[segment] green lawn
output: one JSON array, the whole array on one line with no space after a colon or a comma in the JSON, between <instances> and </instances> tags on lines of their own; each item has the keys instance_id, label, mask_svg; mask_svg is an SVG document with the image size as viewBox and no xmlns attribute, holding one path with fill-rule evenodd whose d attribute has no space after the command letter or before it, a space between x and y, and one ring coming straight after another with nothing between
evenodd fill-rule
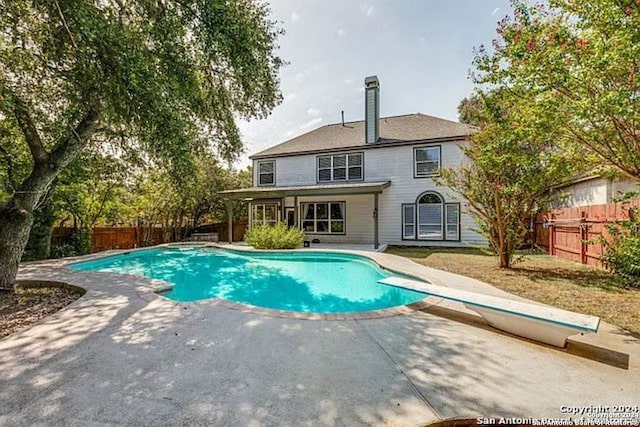
<instances>
[{"instance_id":1,"label":"green lawn","mask_svg":"<svg viewBox=\"0 0 640 427\"><path fill-rule=\"evenodd\" d=\"M620 326L640 336L640 289L626 289L620 286L615 277L604 271L544 254L528 254L523 262L518 263L511 269L498 269L496 258L474 249L439 249L390 247L385 252L409 258L423 265L474 278L493 285L505 291L533 300L565 309L601 317L604 321Z\"/></svg>"}]
</instances>

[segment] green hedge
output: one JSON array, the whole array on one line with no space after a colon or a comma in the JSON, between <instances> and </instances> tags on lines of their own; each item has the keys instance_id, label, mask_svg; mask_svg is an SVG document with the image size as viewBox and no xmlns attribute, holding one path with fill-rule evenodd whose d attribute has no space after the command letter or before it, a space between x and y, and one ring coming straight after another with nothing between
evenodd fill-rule
<instances>
[{"instance_id":1,"label":"green hedge","mask_svg":"<svg viewBox=\"0 0 640 427\"><path fill-rule=\"evenodd\" d=\"M285 223L281 222L274 225L263 225L251 227L246 233L244 237L245 242L257 249L293 249L298 247L303 243L304 235L302 231L296 228L288 228Z\"/></svg>"},{"instance_id":2,"label":"green hedge","mask_svg":"<svg viewBox=\"0 0 640 427\"><path fill-rule=\"evenodd\" d=\"M602 238L601 241L605 249L605 253L599 258L606 268L621 278L626 286L640 287L640 215L636 208L627 208L629 219L606 225L611 237L607 239Z\"/></svg>"},{"instance_id":3,"label":"green hedge","mask_svg":"<svg viewBox=\"0 0 640 427\"><path fill-rule=\"evenodd\" d=\"M612 239L605 243L605 253L600 258L605 267L622 279L627 286L640 287L640 235L636 232L627 229L614 235Z\"/></svg>"}]
</instances>

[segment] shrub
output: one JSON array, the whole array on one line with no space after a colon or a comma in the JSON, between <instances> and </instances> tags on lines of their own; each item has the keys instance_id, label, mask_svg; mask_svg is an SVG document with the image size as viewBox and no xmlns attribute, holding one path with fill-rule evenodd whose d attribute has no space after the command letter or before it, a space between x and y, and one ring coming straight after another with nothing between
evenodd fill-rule
<instances>
[{"instance_id":1,"label":"shrub","mask_svg":"<svg viewBox=\"0 0 640 427\"><path fill-rule=\"evenodd\" d=\"M304 237L304 233L300 230L296 228L288 228L285 223L280 222L274 225L261 225L251 227L245 234L244 240L253 247L257 249L294 249L302 244Z\"/></svg>"},{"instance_id":2,"label":"shrub","mask_svg":"<svg viewBox=\"0 0 640 427\"><path fill-rule=\"evenodd\" d=\"M74 249L77 255L82 255L91 253L91 237L92 229L84 227L80 227L75 229L74 229L70 237L70 241L69 242Z\"/></svg>"},{"instance_id":3,"label":"shrub","mask_svg":"<svg viewBox=\"0 0 640 427\"><path fill-rule=\"evenodd\" d=\"M91 252L91 229L87 228L77 228L72 231L67 242L60 245L54 246L51 247L50 258L62 258L83 255L87 254Z\"/></svg>"},{"instance_id":4,"label":"shrub","mask_svg":"<svg viewBox=\"0 0 640 427\"><path fill-rule=\"evenodd\" d=\"M51 247L50 258L63 258L75 256L79 255L73 246L67 243Z\"/></svg>"},{"instance_id":5,"label":"shrub","mask_svg":"<svg viewBox=\"0 0 640 427\"><path fill-rule=\"evenodd\" d=\"M629 220L621 221L607 225L611 238L602 240L605 252L600 259L604 266L609 270L618 276L629 286L640 287L640 218L633 209L629 209Z\"/></svg>"}]
</instances>

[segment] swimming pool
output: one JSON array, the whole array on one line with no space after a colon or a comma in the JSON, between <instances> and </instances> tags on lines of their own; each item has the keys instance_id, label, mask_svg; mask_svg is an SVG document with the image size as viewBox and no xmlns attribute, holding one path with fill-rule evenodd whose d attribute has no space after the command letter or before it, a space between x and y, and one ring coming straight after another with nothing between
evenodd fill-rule
<instances>
[{"instance_id":1,"label":"swimming pool","mask_svg":"<svg viewBox=\"0 0 640 427\"><path fill-rule=\"evenodd\" d=\"M185 302L216 298L272 309L312 313L338 313L370 311L409 304L426 298L425 294L376 283L380 279L395 275L380 268L376 263L362 256L327 252L263 252L233 251L211 248L159 248L128 253L69 265L71 269L131 274L165 281L174 284L173 290L163 295L173 300Z\"/></svg>"}]
</instances>

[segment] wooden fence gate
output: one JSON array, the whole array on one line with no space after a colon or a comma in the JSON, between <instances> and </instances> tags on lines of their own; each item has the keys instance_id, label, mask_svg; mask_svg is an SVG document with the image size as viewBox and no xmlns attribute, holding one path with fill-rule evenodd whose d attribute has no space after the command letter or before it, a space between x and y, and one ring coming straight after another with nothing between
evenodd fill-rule
<instances>
[{"instance_id":1,"label":"wooden fence gate","mask_svg":"<svg viewBox=\"0 0 640 427\"><path fill-rule=\"evenodd\" d=\"M604 205L596 205L557 209L549 211L539 215L536 222L536 243L552 255L589 265L601 267L600 256L605 252L600 241L601 235L608 239L609 235L606 225L622 220L628 219L628 208L640 209L640 200L635 200L629 203L615 203Z\"/></svg>"}]
</instances>

